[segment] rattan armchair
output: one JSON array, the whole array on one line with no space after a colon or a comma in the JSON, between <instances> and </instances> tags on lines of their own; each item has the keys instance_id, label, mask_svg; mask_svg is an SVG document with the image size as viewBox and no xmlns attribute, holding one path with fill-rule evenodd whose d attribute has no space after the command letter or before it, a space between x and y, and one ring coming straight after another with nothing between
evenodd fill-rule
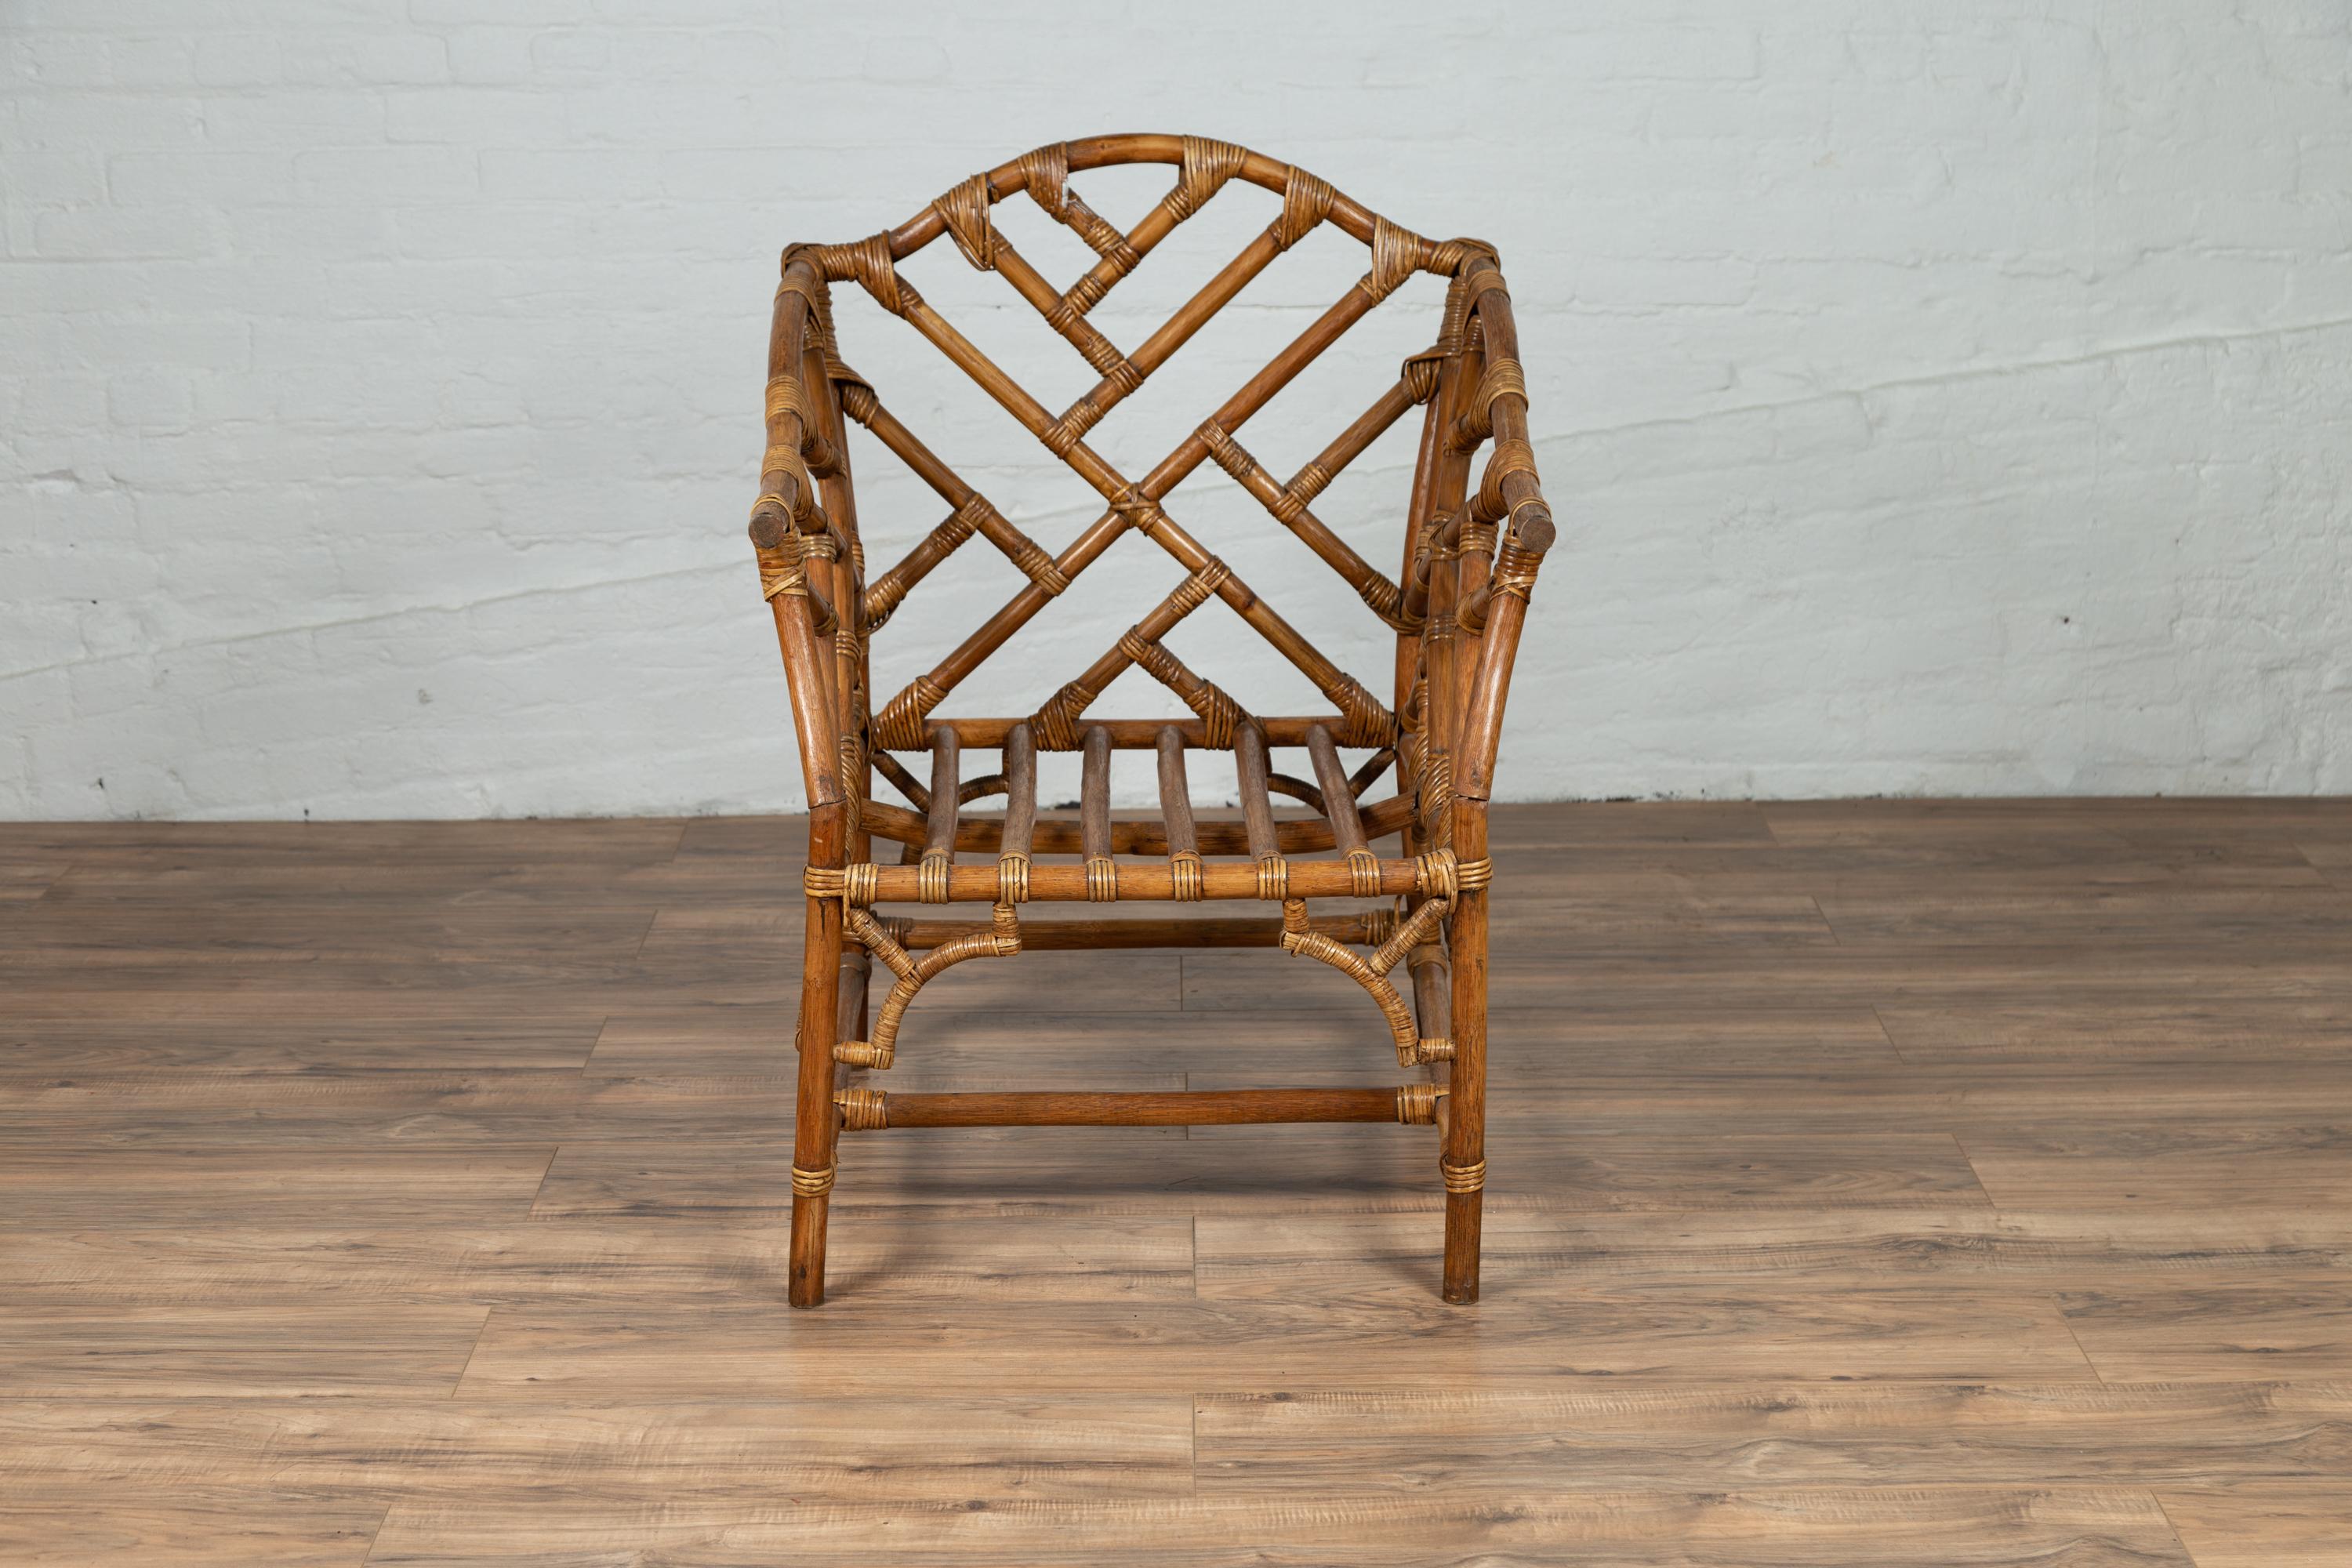
<instances>
[{"instance_id":1,"label":"rattan armchair","mask_svg":"<svg viewBox=\"0 0 2352 1568\"><path fill-rule=\"evenodd\" d=\"M1385 220L1304 171L1229 144L1187 135L1112 135L1044 147L962 182L899 227L849 243L786 249L771 331L764 463L750 530L785 667L810 813L788 1298L797 1307L823 1300L827 1209L841 1135L907 1127L1380 1121L1434 1127L1444 1210L1443 1297L1476 1300L1484 1163L1489 795L1515 650L1553 524L1538 489L1510 300L1492 248L1472 240L1431 241ZM881 1089L909 1002L949 965L1104 940L1103 922L1029 919L1037 902L1258 900L1279 915L1121 921L1118 945L1263 945L1339 968L1370 994L1405 1080L1375 1087L1171 1092L887 1093ZM1101 498L1100 515L1051 554L935 455L840 357L830 286L848 281L905 320ZM1149 472L1130 479L1087 446L1087 432L1276 258L1325 222L1370 247L1370 270ZM1349 585L1396 636L1386 698L1339 668L1176 520L1172 494L1204 461L1223 469ZM1182 574L1165 599L1033 713L1003 718L941 716L953 689L1131 530L1163 549ZM1438 339L1288 482L1276 481L1237 441L1245 420L1416 272L1447 280ZM1101 378L1059 416L1042 405L917 294L895 264L945 236L973 267L998 273ZM1279 216L1145 342L1124 353L1090 324L1087 313L1174 229L1234 180L1279 195ZM877 705L870 651L895 612L975 533L1006 556L1028 582L948 657ZM1415 406L1424 410L1394 581L1312 510L1330 479ZM1214 598L1322 693L1329 712L1262 715L1181 662L1163 639ZM854 421L936 491L948 514L898 563L868 579L845 433ZM1099 258L1068 289L1046 283L992 224L993 205L1024 193ZM1072 174L1137 162L1174 165L1174 186L1130 231L1106 223L1070 187ZM1130 667L1163 682L1193 715L1184 721L1091 717L1097 694ZM1109 763L1119 748L1156 750L1161 808L1158 820L1113 820ZM1196 821L1187 795L1186 752L1231 753L1243 819ZM1080 752L1082 795L1075 820L1039 815L1036 753ZM986 919L904 918L877 912L882 904L988 907ZM1314 914L1317 899L1391 900L1371 914ZM1312 780L1273 772L1274 748L1304 749ZM965 749L998 751L998 771L968 778ZM895 982L876 1009L867 984L877 962ZM964 815L970 802L1004 795L1003 816ZM1315 814L1277 819L1277 790ZM1395 794L1366 805L1367 792L1393 770ZM874 798L878 773L913 809ZM1351 772L1341 749L1371 753ZM1406 967L1410 1001L1390 976ZM904 847L884 864L877 841Z\"/></svg>"}]
</instances>

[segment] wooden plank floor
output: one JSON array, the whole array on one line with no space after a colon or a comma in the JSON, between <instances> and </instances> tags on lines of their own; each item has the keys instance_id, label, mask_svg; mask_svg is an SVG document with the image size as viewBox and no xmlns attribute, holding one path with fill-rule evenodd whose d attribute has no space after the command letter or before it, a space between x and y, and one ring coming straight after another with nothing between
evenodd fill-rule
<instances>
[{"instance_id":1,"label":"wooden plank floor","mask_svg":"<svg viewBox=\"0 0 2352 1568\"><path fill-rule=\"evenodd\" d=\"M844 1150L829 1306L810 1315L782 1306L800 825L787 820L0 826L0 1562L249 1564L1444 1563L2292 1568L2352 1563L2352 802L2158 802L1585 805L1498 810L1493 1124L1484 1303L1441 1306L1433 1139L1395 1126L878 1133ZM1041 954L953 970L916 1007L891 1087L1168 1087L1391 1081L1387 1032L1343 976L1268 952Z\"/></svg>"}]
</instances>

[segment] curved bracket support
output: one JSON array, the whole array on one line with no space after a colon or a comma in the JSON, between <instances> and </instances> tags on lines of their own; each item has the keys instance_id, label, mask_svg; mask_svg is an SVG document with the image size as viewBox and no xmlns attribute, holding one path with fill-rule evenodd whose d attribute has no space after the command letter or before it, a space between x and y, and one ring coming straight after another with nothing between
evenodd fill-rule
<instances>
[{"instance_id":1,"label":"curved bracket support","mask_svg":"<svg viewBox=\"0 0 2352 1568\"><path fill-rule=\"evenodd\" d=\"M1391 1031L1400 1067L1451 1058L1454 1049L1451 1038L1420 1037L1411 1007L1385 977L1389 970L1433 933L1454 904L1451 898L1433 898L1423 902L1369 958L1361 957L1332 939L1310 930L1304 900L1285 900L1282 946L1286 952L1319 960L1350 976L1372 996Z\"/></svg>"},{"instance_id":2,"label":"curved bracket support","mask_svg":"<svg viewBox=\"0 0 2352 1568\"><path fill-rule=\"evenodd\" d=\"M962 936L931 950L919 962L867 910L853 905L848 908L844 927L898 977L879 1010L867 1040L840 1042L833 1048L834 1060L852 1066L887 1071L895 1059L895 1041L908 1007L923 985L943 970L972 957L1012 957L1022 948L1017 912L1013 904L993 905L992 930Z\"/></svg>"}]
</instances>

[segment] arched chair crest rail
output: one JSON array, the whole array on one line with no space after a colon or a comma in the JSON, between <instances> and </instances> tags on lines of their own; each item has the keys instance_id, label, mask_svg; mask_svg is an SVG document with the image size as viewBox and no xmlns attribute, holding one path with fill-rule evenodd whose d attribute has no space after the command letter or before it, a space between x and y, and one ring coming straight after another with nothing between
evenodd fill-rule
<instances>
[{"instance_id":1,"label":"arched chair crest rail","mask_svg":"<svg viewBox=\"0 0 2352 1568\"><path fill-rule=\"evenodd\" d=\"M1231 144L1186 135L1112 135L1043 147L959 184L901 226L852 243L788 247L773 310L765 406L767 446L750 530L786 670L810 811L789 1295L797 1307L822 1301L826 1215L841 1134L904 1127L1382 1121L1434 1128L1444 1209L1444 1296L1475 1300L1484 1158L1489 791L1515 650L1553 524L1538 489L1511 301L1493 249L1473 239L1431 240L1387 221L1306 172ZM947 966L1040 948L1262 944L1335 966L1362 985L1386 1026L1402 1080L1361 1089L1272 1089L1180 1093L887 1093L873 1082L891 1066L908 1004ZM1101 498L1099 515L1052 553L935 454L841 357L831 296L847 283L911 326ZM1369 247L1369 270L1154 467L1130 478L1088 447L1087 433L1276 257L1324 223ZM1178 521L1177 487L1205 462L1223 470L1345 581L1394 635L1394 665L1372 687L1338 667ZM1182 571L1171 592L1034 712L1005 718L942 713L957 686L1055 597L1086 592L1087 569L1130 530L1160 546ZM1417 272L1446 280L1439 334L1310 463L1279 481L1240 444L1242 427L1277 391ZM1100 378L1059 414L1041 405L917 293L896 264L944 237L973 267L998 274ZM1124 352L1090 323L1089 312L1182 222L1236 179L1281 195L1276 218L1149 338ZM872 645L901 605L976 534L1013 563L1026 584L934 668L887 694L872 686ZM1421 437L1392 580L1313 510L1332 478L1415 407ZM1165 645L1172 627L1219 599L1322 695L1326 711L1264 714L1186 667ZM947 514L903 559L868 577L845 435L854 421L937 492ZM994 205L1022 195L1079 237L1097 258L1076 283L1056 289L992 223ZM1075 173L1138 162L1174 165L1173 186L1124 233L1092 211L1069 182ZM1258 900L1279 914L1054 922L1027 915L1036 902ZM1157 751L1160 818L1114 821L1108 805L1111 753L1121 747ZM1196 822L1186 795L1186 752L1231 752L1243 820ZM1192 718L1124 720L1093 715L1097 696L1132 666L1168 686ZM1039 815L1035 755L1053 749L1082 753L1082 796L1075 821ZM1316 915L1312 900L1390 900L1371 914ZM1310 780L1273 770L1277 748L1304 750ZM997 772L967 777L966 749L998 751ZM877 1008L868 995L877 963L893 980ZM965 815L964 805L1001 794L1003 815ZM1277 820L1277 791L1315 813ZM878 773L913 808L874 798ZM882 904L923 906L917 919L877 912ZM950 919L957 905L986 905L985 919ZM1393 773L1394 794L1367 804L1372 786ZM1342 747L1372 753L1350 772Z\"/></svg>"}]
</instances>

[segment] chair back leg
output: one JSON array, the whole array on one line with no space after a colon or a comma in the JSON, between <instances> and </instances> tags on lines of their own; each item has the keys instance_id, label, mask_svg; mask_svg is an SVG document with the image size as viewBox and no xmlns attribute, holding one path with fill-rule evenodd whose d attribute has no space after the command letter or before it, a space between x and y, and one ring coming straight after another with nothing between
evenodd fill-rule
<instances>
[{"instance_id":1,"label":"chair back leg","mask_svg":"<svg viewBox=\"0 0 2352 1568\"><path fill-rule=\"evenodd\" d=\"M835 1172L839 1117L833 1098L835 1071L834 1051L839 1015L844 906L838 896L821 896L812 889L806 899L803 969L796 1041L799 1055L792 1178L793 1196L787 1299L793 1307L814 1307L824 1300L827 1210ZM837 805L812 812L809 864L814 868L838 868L843 861L843 811Z\"/></svg>"}]
</instances>

